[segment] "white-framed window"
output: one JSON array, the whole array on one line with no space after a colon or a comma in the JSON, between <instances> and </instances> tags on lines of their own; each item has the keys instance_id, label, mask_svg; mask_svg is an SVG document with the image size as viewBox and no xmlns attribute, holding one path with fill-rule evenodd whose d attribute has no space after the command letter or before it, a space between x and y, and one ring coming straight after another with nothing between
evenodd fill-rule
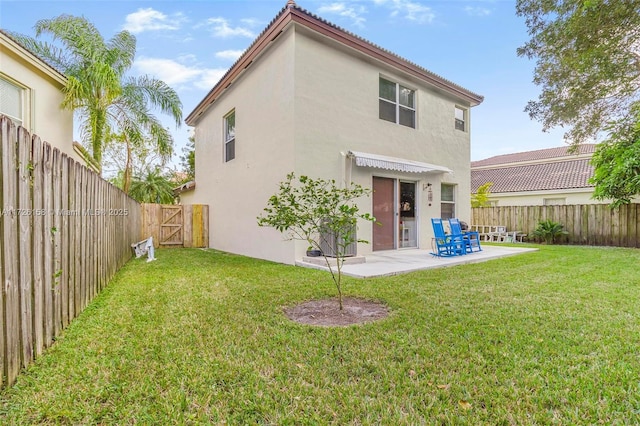
<instances>
[{"instance_id":1,"label":"white-framed window","mask_svg":"<svg viewBox=\"0 0 640 426\"><path fill-rule=\"evenodd\" d=\"M400 84L381 77L379 79L379 118L388 121L412 128L416 128L416 116L415 101L416 95L415 91Z\"/></svg>"},{"instance_id":2,"label":"white-framed window","mask_svg":"<svg viewBox=\"0 0 640 426\"><path fill-rule=\"evenodd\" d=\"M466 131L466 120L467 112L464 108L457 106L454 107L455 123L455 129L457 130Z\"/></svg>"},{"instance_id":3,"label":"white-framed window","mask_svg":"<svg viewBox=\"0 0 640 426\"><path fill-rule=\"evenodd\" d=\"M233 160L235 157L235 111L234 109L224 117L224 161L227 162Z\"/></svg>"},{"instance_id":4,"label":"white-framed window","mask_svg":"<svg viewBox=\"0 0 640 426\"><path fill-rule=\"evenodd\" d=\"M27 103L28 99L27 93L27 89L15 82L0 76L0 113L12 119L16 125L27 127L26 122L28 118L28 107Z\"/></svg>"},{"instance_id":5,"label":"white-framed window","mask_svg":"<svg viewBox=\"0 0 640 426\"><path fill-rule=\"evenodd\" d=\"M442 183L441 186L441 219L447 219L456 217L455 200L455 185Z\"/></svg>"}]
</instances>

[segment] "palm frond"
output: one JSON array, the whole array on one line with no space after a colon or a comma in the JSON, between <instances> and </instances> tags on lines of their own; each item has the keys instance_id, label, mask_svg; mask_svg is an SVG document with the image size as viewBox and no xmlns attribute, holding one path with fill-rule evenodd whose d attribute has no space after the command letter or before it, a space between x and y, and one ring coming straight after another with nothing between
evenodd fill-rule
<instances>
[{"instance_id":1,"label":"palm frond","mask_svg":"<svg viewBox=\"0 0 640 426\"><path fill-rule=\"evenodd\" d=\"M39 20L34 27L36 31L36 36L40 36L44 33L50 34L54 40L60 40L67 49L70 55L74 57L74 62L87 62L91 60L95 61L99 60L106 50L105 41L95 26L85 18L63 14L55 18Z\"/></svg>"},{"instance_id":2,"label":"palm frond","mask_svg":"<svg viewBox=\"0 0 640 426\"><path fill-rule=\"evenodd\" d=\"M130 93L138 92L137 96L143 96L152 106L157 108L162 112L171 116L175 120L176 126L180 127L182 119L182 104L176 91L164 82L146 75L128 78L123 84L123 91Z\"/></svg>"}]
</instances>

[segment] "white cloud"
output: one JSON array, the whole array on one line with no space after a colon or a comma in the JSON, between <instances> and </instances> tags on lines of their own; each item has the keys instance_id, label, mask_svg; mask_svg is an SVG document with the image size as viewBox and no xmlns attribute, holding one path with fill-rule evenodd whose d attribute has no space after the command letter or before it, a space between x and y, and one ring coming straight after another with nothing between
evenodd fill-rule
<instances>
[{"instance_id":1,"label":"white cloud","mask_svg":"<svg viewBox=\"0 0 640 426\"><path fill-rule=\"evenodd\" d=\"M245 19L241 19L241 22L246 25L251 27L255 27L260 25L260 21L256 19L252 18L243 18Z\"/></svg>"},{"instance_id":2,"label":"white cloud","mask_svg":"<svg viewBox=\"0 0 640 426\"><path fill-rule=\"evenodd\" d=\"M471 16L481 16L479 17L491 15L491 10L486 8L478 7L466 6L464 9L467 14Z\"/></svg>"},{"instance_id":3,"label":"white cloud","mask_svg":"<svg viewBox=\"0 0 640 426\"><path fill-rule=\"evenodd\" d=\"M176 30L180 28L180 24L186 20L182 14L176 14L171 17L159 11L150 8L142 9L142 8L137 11L126 16L123 28L124 29L134 34L152 30Z\"/></svg>"},{"instance_id":4,"label":"white cloud","mask_svg":"<svg viewBox=\"0 0 640 426\"><path fill-rule=\"evenodd\" d=\"M431 23L435 18L435 14L431 8L420 3L409 0L374 0L374 3L391 9L391 16L395 18L399 16L408 20L420 23Z\"/></svg>"},{"instance_id":5,"label":"white cloud","mask_svg":"<svg viewBox=\"0 0 640 426\"><path fill-rule=\"evenodd\" d=\"M255 34L249 28L237 26L238 27L231 27L226 19L218 17L219 18L210 18L206 21L205 26L210 27L213 36L223 38L233 37L238 36L250 38L254 38Z\"/></svg>"},{"instance_id":6,"label":"white cloud","mask_svg":"<svg viewBox=\"0 0 640 426\"><path fill-rule=\"evenodd\" d=\"M210 90L215 86L228 70L226 69L217 68L215 69L208 69L202 70L200 77L195 83L198 88Z\"/></svg>"},{"instance_id":7,"label":"white cloud","mask_svg":"<svg viewBox=\"0 0 640 426\"><path fill-rule=\"evenodd\" d=\"M223 50L225 51L220 51L215 53L215 57L221 59L234 61L238 59L242 54L244 50Z\"/></svg>"},{"instance_id":8,"label":"white cloud","mask_svg":"<svg viewBox=\"0 0 640 426\"><path fill-rule=\"evenodd\" d=\"M182 86L192 84L199 88L207 89L211 89L227 71L227 69L219 69L201 68L197 66L188 66L171 59L141 57L135 61L133 68L141 74L147 74L159 79L171 86Z\"/></svg>"},{"instance_id":9,"label":"white cloud","mask_svg":"<svg viewBox=\"0 0 640 426\"><path fill-rule=\"evenodd\" d=\"M343 2L337 2L322 6L318 10L318 14L334 14L343 17L351 19L354 25L361 27L363 26L366 19L362 15L366 13L366 9L362 6L357 7L349 6Z\"/></svg>"}]
</instances>

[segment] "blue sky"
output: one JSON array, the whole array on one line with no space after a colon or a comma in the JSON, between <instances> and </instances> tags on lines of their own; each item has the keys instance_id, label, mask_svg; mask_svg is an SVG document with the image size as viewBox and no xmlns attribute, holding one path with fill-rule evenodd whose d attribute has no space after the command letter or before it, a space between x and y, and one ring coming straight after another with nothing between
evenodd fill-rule
<instances>
[{"instance_id":1,"label":"blue sky","mask_svg":"<svg viewBox=\"0 0 640 426\"><path fill-rule=\"evenodd\" d=\"M471 160L477 160L496 155L564 145L561 128L544 134L540 123L531 120L524 111L527 101L537 97L539 90L532 82L534 62L516 56L516 49L528 39L524 20L515 15L515 1L469 0L297 0L297 4L331 22L485 97L485 101L471 112ZM64 13L84 16L95 24L106 39L125 28L137 36L137 56L132 72L136 74L150 74L165 81L177 91L183 103L185 118L223 74L285 5L287 0L225 0L176 1L164 0L146 1L66 0L0 0L0 28L34 36L33 26L40 19L52 18ZM171 126L176 142L176 153L180 153L188 138L189 127L184 124L179 130Z\"/></svg>"}]
</instances>

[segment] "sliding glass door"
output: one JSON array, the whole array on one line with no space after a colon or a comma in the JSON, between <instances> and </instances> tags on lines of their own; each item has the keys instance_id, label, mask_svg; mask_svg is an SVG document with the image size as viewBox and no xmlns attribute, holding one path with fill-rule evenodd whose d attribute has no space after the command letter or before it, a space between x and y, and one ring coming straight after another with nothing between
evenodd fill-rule
<instances>
[{"instance_id":1,"label":"sliding glass door","mask_svg":"<svg viewBox=\"0 0 640 426\"><path fill-rule=\"evenodd\" d=\"M390 250L400 248L417 247L417 228L418 220L416 202L416 183L412 182L380 177L373 177L373 214L376 218L377 223L373 225L373 250Z\"/></svg>"}]
</instances>

